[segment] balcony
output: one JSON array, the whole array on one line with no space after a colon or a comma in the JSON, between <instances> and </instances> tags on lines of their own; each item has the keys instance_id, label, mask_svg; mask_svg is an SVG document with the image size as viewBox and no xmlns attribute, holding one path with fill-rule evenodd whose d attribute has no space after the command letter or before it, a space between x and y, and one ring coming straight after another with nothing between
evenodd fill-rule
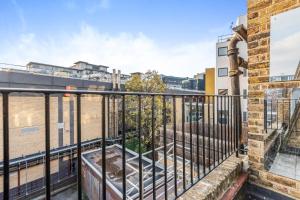
<instances>
[{"instance_id":1,"label":"balcony","mask_svg":"<svg viewBox=\"0 0 300 200\"><path fill-rule=\"evenodd\" d=\"M266 153L267 151L266 157L265 168L273 173L293 179L300 180L300 135L299 126L300 106L298 98L266 98L264 102L264 116L264 128L266 131L267 142Z\"/></svg>"},{"instance_id":2,"label":"balcony","mask_svg":"<svg viewBox=\"0 0 300 200\"><path fill-rule=\"evenodd\" d=\"M145 93L67 90L17 89L2 89L0 91L2 95L1 117L3 134L0 158L0 165L2 182L0 186L2 199L31 199L35 198L58 199L66 197L82 199L177 199L209 174L230 157L238 153L239 139L239 133L242 131L239 108L232 105L239 105L241 96L235 96Z\"/></svg>"}]
</instances>

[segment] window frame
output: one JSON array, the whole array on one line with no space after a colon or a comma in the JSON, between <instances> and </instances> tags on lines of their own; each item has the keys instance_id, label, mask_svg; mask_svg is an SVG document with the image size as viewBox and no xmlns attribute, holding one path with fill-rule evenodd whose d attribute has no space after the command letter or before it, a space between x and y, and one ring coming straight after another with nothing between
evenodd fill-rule
<instances>
[{"instance_id":1,"label":"window frame","mask_svg":"<svg viewBox=\"0 0 300 200\"><path fill-rule=\"evenodd\" d=\"M224 47L218 47L218 56L228 56L228 47L226 46ZM226 54L220 54L220 49L226 49Z\"/></svg>"},{"instance_id":2,"label":"window frame","mask_svg":"<svg viewBox=\"0 0 300 200\"><path fill-rule=\"evenodd\" d=\"M221 67L223 68L218 68L218 77L227 77L228 75L228 67ZM220 75L220 70L223 70L226 69L226 75Z\"/></svg>"}]
</instances>

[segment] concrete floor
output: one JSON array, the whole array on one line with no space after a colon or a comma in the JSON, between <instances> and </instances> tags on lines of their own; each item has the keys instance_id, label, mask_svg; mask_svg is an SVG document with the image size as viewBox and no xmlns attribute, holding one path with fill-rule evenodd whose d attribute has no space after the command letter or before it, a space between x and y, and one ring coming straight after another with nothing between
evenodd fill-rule
<instances>
[{"instance_id":1,"label":"concrete floor","mask_svg":"<svg viewBox=\"0 0 300 200\"><path fill-rule=\"evenodd\" d=\"M270 172L279 175L298 180L300 180L300 157L295 155L286 154L280 153L278 153L270 169Z\"/></svg>"}]
</instances>

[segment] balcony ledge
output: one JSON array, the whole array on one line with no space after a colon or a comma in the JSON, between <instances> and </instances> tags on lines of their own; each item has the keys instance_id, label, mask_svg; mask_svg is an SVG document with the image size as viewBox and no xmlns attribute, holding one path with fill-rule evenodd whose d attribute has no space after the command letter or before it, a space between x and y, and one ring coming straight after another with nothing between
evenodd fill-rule
<instances>
[{"instance_id":1,"label":"balcony ledge","mask_svg":"<svg viewBox=\"0 0 300 200\"><path fill-rule=\"evenodd\" d=\"M209 174L196 184L192 187L179 198L181 200L196 200L221 199L224 193L228 190L243 171L243 161L247 158L241 155L238 159L235 155L232 155L221 164L217 167Z\"/></svg>"}]
</instances>

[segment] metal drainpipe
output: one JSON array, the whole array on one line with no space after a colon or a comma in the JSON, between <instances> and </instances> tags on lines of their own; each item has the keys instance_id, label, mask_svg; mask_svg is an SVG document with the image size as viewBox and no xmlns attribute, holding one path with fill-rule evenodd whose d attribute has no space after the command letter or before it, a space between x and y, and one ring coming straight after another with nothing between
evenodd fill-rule
<instances>
[{"instance_id":1,"label":"metal drainpipe","mask_svg":"<svg viewBox=\"0 0 300 200\"><path fill-rule=\"evenodd\" d=\"M242 24L238 26L233 28L234 33L235 32L234 36L230 39L228 46L228 56L230 64L230 68L229 75L231 78L231 85L232 95L240 95L240 84L239 77L242 73L239 69L239 67L242 67L247 68L247 62L246 62L240 57L238 55L239 52L237 46L238 42L242 41L246 41L247 43L247 31ZM238 111L238 115L237 117L239 125L238 127L241 127L238 129L239 137L239 144L243 145L242 144L242 132L241 109L241 105L240 101L236 101L233 105L235 110L233 118L236 119L235 116Z\"/></svg>"}]
</instances>

